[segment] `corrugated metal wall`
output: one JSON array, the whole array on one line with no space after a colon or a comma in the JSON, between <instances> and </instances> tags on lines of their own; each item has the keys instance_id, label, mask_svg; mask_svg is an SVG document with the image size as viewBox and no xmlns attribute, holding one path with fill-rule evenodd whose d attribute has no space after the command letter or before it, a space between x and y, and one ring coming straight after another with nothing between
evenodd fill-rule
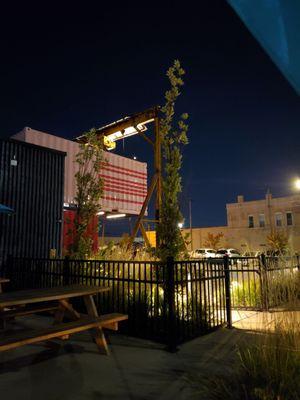
<instances>
[{"instance_id":1,"label":"corrugated metal wall","mask_svg":"<svg viewBox=\"0 0 300 400\"><path fill-rule=\"evenodd\" d=\"M104 192L101 201L101 207L103 210L123 212L127 214L138 214L140 211L147 193L147 164L114 154L106 152L101 167L100 177L102 177L104 185Z\"/></svg>"},{"instance_id":2,"label":"corrugated metal wall","mask_svg":"<svg viewBox=\"0 0 300 400\"><path fill-rule=\"evenodd\" d=\"M5 259L7 255L38 257L48 257L51 248L55 248L59 254L61 247L61 233L63 202L64 164L65 153L51 150L15 140L0 141L0 203L15 209L15 214L11 216L0 214L0 259ZM18 165L14 165L11 160L15 160Z\"/></svg>"}]
</instances>

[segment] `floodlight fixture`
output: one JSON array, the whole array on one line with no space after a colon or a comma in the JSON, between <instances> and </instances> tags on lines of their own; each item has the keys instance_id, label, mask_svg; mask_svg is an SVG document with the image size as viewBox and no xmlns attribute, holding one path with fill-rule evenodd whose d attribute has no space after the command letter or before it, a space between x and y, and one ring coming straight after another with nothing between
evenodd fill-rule
<instances>
[{"instance_id":1,"label":"floodlight fixture","mask_svg":"<svg viewBox=\"0 0 300 400\"><path fill-rule=\"evenodd\" d=\"M111 214L106 216L107 219L114 219L126 217L126 214L121 213L119 214Z\"/></svg>"}]
</instances>

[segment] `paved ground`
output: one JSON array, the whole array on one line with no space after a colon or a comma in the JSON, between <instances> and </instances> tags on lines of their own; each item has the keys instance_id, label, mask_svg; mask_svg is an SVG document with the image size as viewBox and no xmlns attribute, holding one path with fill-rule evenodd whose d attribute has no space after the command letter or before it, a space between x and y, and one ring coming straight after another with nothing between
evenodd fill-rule
<instances>
[{"instance_id":1,"label":"paved ground","mask_svg":"<svg viewBox=\"0 0 300 400\"><path fill-rule=\"evenodd\" d=\"M300 327L300 306L296 309L294 306L295 310L293 311L289 311L283 308L278 308L270 312L261 312L237 310L233 310L232 315L233 320L235 328L249 331L262 332L266 331L270 332L275 330L276 324L281 324L282 327L287 326L288 328L289 324L287 321L293 321L293 324L297 323Z\"/></svg>"},{"instance_id":2,"label":"paved ground","mask_svg":"<svg viewBox=\"0 0 300 400\"><path fill-rule=\"evenodd\" d=\"M110 357L99 355L88 333L74 335L71 340L53 349L40 345L33 345L0 354L0 393L4 400L104 400L108 399L133 400L205 400L197 388L198 376L215 376L229 374L234 361L236 345L244 340L248 342L257 335L250 330L261 330L264 318L270 319L272 315L252 312L234 312L235 329L222 329L184 344L177 353L171 354L165 351L163 347L152 342L127 337L117 334L109 335L112 353ZM23 326L40 326L48 322L45 317L28 317L21 322Z\"/></svg>"},{"instance_id":3,"label":"paved ground","mask_svg":"<svg viewBox=\"0 0 300 400\"><path fill-rule=\"evenodd\" d=\"M191 387L190 378L200 371L210 373L224 370L231 362L235 345L247 335L241 331L222 329L211 334L187 343L181 347L180 351L174 354L168 353L160 346L152 342L130 338L115 334L109 335L112 353L110 357L99 355L94 344L87 333L74 335L72 339L58 349L48 349L41 345L33 345L7 352L0 353L0 392L6 400L77 400L81 399L90 400L110 399L131 400L145 400L149 399L168 400L194 399L199 398L196 389ZM31 326L44 324L45 319L41 317L32 317L30 321L26 318L26 324Z\"/></svg>"}]
</instances>

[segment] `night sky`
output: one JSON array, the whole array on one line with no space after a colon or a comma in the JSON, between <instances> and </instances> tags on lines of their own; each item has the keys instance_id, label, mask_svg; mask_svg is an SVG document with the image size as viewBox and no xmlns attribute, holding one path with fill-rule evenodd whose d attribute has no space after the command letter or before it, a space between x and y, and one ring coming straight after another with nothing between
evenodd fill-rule
<instances>
[{"instance_id":1,"label":"night sky","mask_svg":"<svg viewBox=\"0 0 300 400\"><path fill-rule=\"evenodd\" d=\"M1 11L1 119L1 137L7 137L27 126L71 139L93 126L101 126L123 117L163 102L163 95L168 86L165 72L175 58L179 59L186 71L185 83L177 110L190 113L189 144L184 151L182 210L187 222L188 218L188 199L192 198L193 226L221 225L226 222L225 204L236 200L237 194L244 194L247 200L262 198L269 187L274 196L292 194L291 179L300 173L300 99L292 88L228 4L223 0L202 0L199 7L188 1L175 8L174 2L140 2L138 7L130 2L104 2L96 8L82 2L83 7L69 6L30 8L28 4ZM148 161L151 169L151 154L149 145L139 138L135 137L117 145L117 153L131 157L135 155L141 161Z\"/></svg>"}]
</instances>

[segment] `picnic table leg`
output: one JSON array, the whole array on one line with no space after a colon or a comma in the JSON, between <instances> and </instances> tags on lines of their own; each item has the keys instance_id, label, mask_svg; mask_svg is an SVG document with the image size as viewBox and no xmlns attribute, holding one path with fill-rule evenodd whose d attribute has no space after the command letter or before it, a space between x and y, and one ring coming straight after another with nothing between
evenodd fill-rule
<instances>
[{"instance_id":1,"label":"picnic table leg","mask_svg":"<svg viewBox=\"0 0 300 400\"><path fill-rule=\"evenodd\" d=\"M60 300L59 305L57 311L55 312L54 319L54 324L58 324L63 322L63 320L65 313L65 309L66 309L64 305L63 305ZM63 335L59 338L62 340L66 340L69 339L69 335Z\"/></svg>"},{"instance_id":2,"label":"picnic table leg","mask_svg":"<svg viewBox=\"0 0 300 400\"><path fill-rule=\"evenodd\" d=\"M92 333L97 345L100 352L104 354L109 355L109 350L105 336L103 331L101 327L97 327L92 330ZM84 296L84 300L87 311L89 316L96 318L98 315L97 309L92 295L87 295L89 296Z\"/></svg>"},{"instance_id":3,"label":"picnic table leg","mask_svg":"<svg viewBox=\"0 0 300 400\"><path fill-rule=\"evenodd\" d=\"M75 320L80 319L80 313L79 313L74 309L72 305L68 300L64 299L60 300L59 299L59 303L69 315L71 318Z\"/></svg>"},{"instance_id":4,"label":"picnic table leg","mask_svg":"<svg viewBox=\"0 0 300 400\"><path fill-rule=\"evenodd\" d=\"M58 308L56 311L54 315L54 324L60 323L64 321L63 320L65 312L65 308L60 302Z\"/></svg>"}]
</instances>

